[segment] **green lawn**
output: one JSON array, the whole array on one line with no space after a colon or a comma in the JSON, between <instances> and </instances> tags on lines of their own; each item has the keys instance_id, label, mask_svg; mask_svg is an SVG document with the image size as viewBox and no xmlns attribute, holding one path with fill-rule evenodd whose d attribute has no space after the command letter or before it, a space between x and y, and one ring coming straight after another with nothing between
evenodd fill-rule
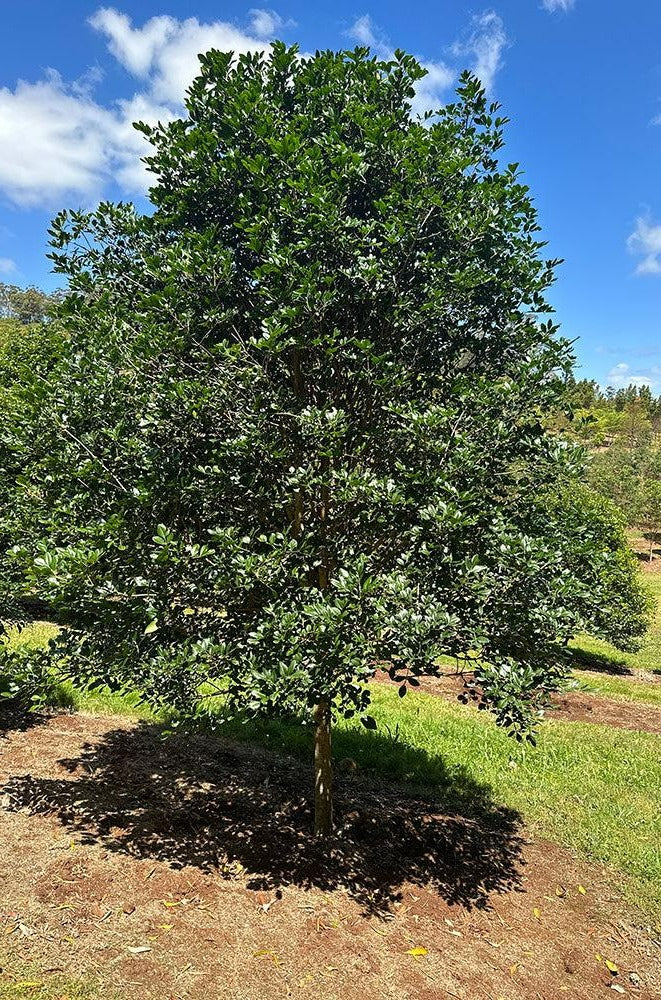
<instances>
[{"instance_id":1,"label":"green lawn","mask_svg":"<svg viewBox=\"0 0 661 1000\"><path fill-rule=\"evenodd\" d=\"M492 800L520 811L532 833L571 847L584 857L609 864L626 897L661 920L661 737L588 723L546 722L541 726L537 748L519 746L507 737L484 713L414 691L401 700L394 687L373 686L373 713L380 727L374 734L355 724L341 721L336 727L334 749L336 759L353 758L362 772L402 782L406 787L429 791L447 801L457 800L462 809L471 808L470 788L488 786ZM228 724L224 731L229 738L255 741L309 760L311 756L310 730L294 723ZM661 704L661 685L645 684L614 675L576 672L582 687L610 696ZM135 700L108 693L83 694L67 684L60 687L59 702L79 710L151 717ZM658 669L661 652L661 616L657 613L655 629L645 650L628 656L608 651L608 655L635 666ZM11 640L38 645L47 640L51 626L39 626ZM661 576L645 578L650 589L661 597ZM593 649L597 644L580 641L576 648Z\"/></svg>"},{"instance_id":2,"label":"green lawn","mask_svg":"<svg viewBox=\"0 0 661 1000\"><path fill-rule=\"evenodd\" d=\"M590 671L575 670L573 674L578 690L601 695L616 700L644 703L653 706L661 707L661 683L644 683L625 677L602 674L596 674Z\"/></svg>"},{"instance_id":3,"label":"green lawn","mask_svg":"<svg viewBox=\"0 0 661 1000\"><path fill-rule=\"evenodd\" d=\"M661 919L661 737L586 723L546 722L541 726L537 748L518 746L484 714L416 691L401 700L394 689L379 685L373 690L373 713L380 727L373 735L358 725L338 723L333 749L337 758L351 757L364 773L396 780L414 790L432 790L444 800L470 809L469 791L476 784L488 787L494 800L521 812L531 833L570 847L583 857L608 864L626 897L656 919ZM229 728L231 738L254 740L310 760L310 733L300 726L274 723Z\"/></svg>"},{"instance_id":4,"label":"green lawn","mask_svg":"<svg viewBox=\"0 0 661 1000\"><path fill-rule=\"evenodd\" d=\"M577 655L577 667L591 668L602 673L605 685L611 678L605 671L633 669L642 670L661 675L661 573L646 574L642 577L645 587L656 602L656 608L651 627L642 649L636 653L622 653L607 643L585 636L578 637L571 645ZM590 690L608 692L605 687L601 687L601 676L597 676L591 671L592 678Z\"/></svg>"}]
</instances>

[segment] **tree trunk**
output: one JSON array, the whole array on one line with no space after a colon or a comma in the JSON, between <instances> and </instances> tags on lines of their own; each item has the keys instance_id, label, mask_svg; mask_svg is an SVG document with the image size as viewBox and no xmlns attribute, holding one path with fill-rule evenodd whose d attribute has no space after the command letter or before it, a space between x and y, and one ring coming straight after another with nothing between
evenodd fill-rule
<instances>
[{"instance_id":1,"label":"tree trunk","mask_svg":"<svg viewBox=\"0 0 661 1000\"><path fill-rule=\"evenodd\" d=\"M315 805L314 826L315 836L326 837L331 834L333 823L332 788L331 735L331 714L330 703L321 700L314 710L315 732L314 762L315 768Z\"/></svg>"}]
</instances>

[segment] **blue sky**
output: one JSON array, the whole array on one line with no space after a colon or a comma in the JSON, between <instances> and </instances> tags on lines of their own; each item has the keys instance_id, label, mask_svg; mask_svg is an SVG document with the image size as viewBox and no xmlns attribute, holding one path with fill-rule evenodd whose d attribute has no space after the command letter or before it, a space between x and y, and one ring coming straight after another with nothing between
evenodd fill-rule
<instances>
[{"instance_id":1,"label":"blue sky","mask_svg":"<svg viewBox=\"0 0 661 1000\"><path fill-rule=\"evenodd\" d=\"M464 67L475 69L512 120L508 130L507 160L519 160L534 195L550 255L566 259L551 296L565 335L578 341L579 374L618 386L633 381L661 390L661 5L658 0L499 0L492 6L451 2L342 0L305 3L300 0L278 0L277 9L231 3L140 2L129 0L111 8L80 0L23 0L18 4L3 4L0 44L0 280L55 287L45 256L49 218L62 207L92 206L101 197L141 199L146 180L139 161L144 141L131 127L131 120L176 117L199 51L212 46L235 49L263 48L273 36L299 42L303 50L368 43L384 55L398 46L416 54L430 70L417 97L419 108L450 100L457 73Z\"/></svg>"}]
</instances>

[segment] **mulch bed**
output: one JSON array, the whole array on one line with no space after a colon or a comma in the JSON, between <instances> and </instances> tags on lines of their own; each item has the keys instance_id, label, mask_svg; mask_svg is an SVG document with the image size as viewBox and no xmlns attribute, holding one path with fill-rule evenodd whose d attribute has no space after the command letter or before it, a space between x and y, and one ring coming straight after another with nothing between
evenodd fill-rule
<instances>
[{"instance_id":1,"label":"mulch bed","mask_svg":"<svg viewBox=\"0 0 661 1000\"><path fill-rule=\"evenodd\" d=\"M552 706L546 716L552 720L588 722L661 735L661 708L646 705L642 703L620 701L603 696L579 692L567 692L552 696ZM421 678L419 690L454 702L464 690L464 677L458 673L450 673L437 678ZM380 673L375 676L376 683L391 683L386 673ZM463 675L469 680L472 675L467 673Z\"/></svg>"},{"instance_id":2,"label":"mulch bed","mask_svg":"<svg viewBox=\"0 0 661 1000\"><path fill-rule=\"evenodd\" d=\"M158 726L114 717L56 714L6 729L0 744L0 951L5 953L5 982L18 960L38 968L44 982L58 971L99 979L104 999L114 990L129 1000L254 1000L275 997L306 997L327 1000L466 1000L550 1000L561 996L577 1000L623 993L648 1000L661 996L661 948L641 922L623 907L606 869L578 862L567 850L528 838L518 815L495 804L488 790L466 781L451 790L453 806L404 794L401 786L376 783L360 773L340 775L336 792L338 834L329 845L310 838L310 770L289 758L200 736L176 736L164 742Z\"/></svg>"}]
</instances>

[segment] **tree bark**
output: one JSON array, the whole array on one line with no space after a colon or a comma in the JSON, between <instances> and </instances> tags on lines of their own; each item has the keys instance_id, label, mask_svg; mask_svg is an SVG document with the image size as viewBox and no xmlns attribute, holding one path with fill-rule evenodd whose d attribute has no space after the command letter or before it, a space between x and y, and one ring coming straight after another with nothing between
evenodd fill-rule
<instances>
[{"instance_id":1,"label":"tree bark","mask_svg":"<svg viewBox=\"0 0 661 1000\"><path fill-rule=\"evenodd\" d=\"M332 786L331 737L331 711L330 704L326 701L320 701L314 711L315 733L314 761L315 769L315 804L314 827L315 836L326 837L331 835L333 824Z\"/></svg>"}]
</instances>

